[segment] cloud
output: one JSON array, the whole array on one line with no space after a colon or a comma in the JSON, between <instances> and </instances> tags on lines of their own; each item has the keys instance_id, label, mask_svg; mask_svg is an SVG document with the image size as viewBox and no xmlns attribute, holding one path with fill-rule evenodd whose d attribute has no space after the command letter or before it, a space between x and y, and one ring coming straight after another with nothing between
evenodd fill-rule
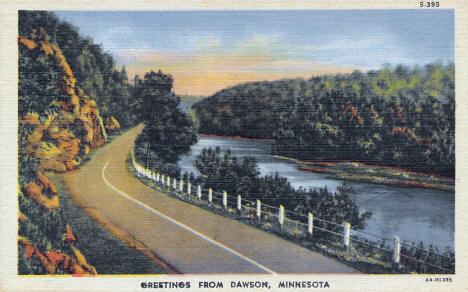
<instances>
[{"instance_id":1,"label":"cloud","mask_svg":"<svg viewBox=\"0 0 468 292\"><path fill-rule=\"evenodd\" d=\"M224 88L245 82L282 79L289 78L309 78L315 75L346 73L352 72L355 68L301 60L289 59L283 59L278 56L264 55L249 52L234 54L196 54L166 53L146 51L133 51L128 55L123 55L119 52L120 59L135 60L135 62L127 63L126 67L130 78L137 74L141 76L152 70L161 70L166 73L172 74L174 78L174 89L177 94L209 95Z\"/></svg>"},{"instance_id":2,"label":"cloud","mask_svg":"<svg viewBox=\"0 0 468 292\"><path fill-rule=\"evenodd\" d=\"M318 75L344 73L350 73L356 69L365 70L370 68L336 65L337 56L311 54L306 50L311 48L290 45L286 43L278 36L256 35L227 44L222 42L220 38L204 38L197 41L193 52L166 52L138 49L117 51L117 57L125 64L130 77L136 74L142 76L146 72L153 70L161 70L166 73L172 74L175 80L174 85L175 92L181 94L209 95L223 88L244 82L268 80L275 80L289 78L307 78ZM370 40L359 40L350 44L344 41L337 41L311 49L322 50L333 48L342 49L345 44L358 48L370 44Z\"/></svg>"}]
</instances>

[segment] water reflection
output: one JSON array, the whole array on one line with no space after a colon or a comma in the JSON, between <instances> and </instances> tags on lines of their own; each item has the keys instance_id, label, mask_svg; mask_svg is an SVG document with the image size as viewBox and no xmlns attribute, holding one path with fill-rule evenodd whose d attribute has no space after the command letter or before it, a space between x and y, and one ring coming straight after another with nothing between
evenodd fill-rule
<instances>
[{"instance_id":1,"label":"water reflection","mask_svg":"<svg viewBox=\"0 0 468 292\"><path fill-rule=\"evenodd\" d=\"M361 212L370 211L374 215L367 222L365 231L385 237L399 236L403 240L416 243L423 241L425 245L432 244L443 251L447 245L454 249L454 192L414 188L407 188L361 183L351 183L355 193L351 196L358 206ZM199 142L191 147L191 152L183 156L179 162L183 171L189 171L199 174L194 165L195 158L204 147L219 147L223 150L230 149L232 154L238 157L246 156L255 157L262 175L270 174L276 171L281 175L288 178L294 188L301 187L308 188L326 187L334 191L343 181L328 178L323 174L298 171L296 163L269 155L270 142L240 140L200 137Z\"/></svg>"}]
</instances>

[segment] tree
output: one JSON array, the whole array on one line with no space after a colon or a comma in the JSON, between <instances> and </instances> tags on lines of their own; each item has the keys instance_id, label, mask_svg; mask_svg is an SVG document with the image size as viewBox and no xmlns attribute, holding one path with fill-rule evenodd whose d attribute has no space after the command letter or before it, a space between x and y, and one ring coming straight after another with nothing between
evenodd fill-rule
<instances>
[{"instance_id":1,"label":"tree","mask_svg":"<svg viewBox=\"0 0 468 292\"><path fill-rule=\"evenodd\" d=\"M151 153L154 153L153 159L159 159L164 162L175 163L178 159L179 155L189 150L191 145L197 142L198 126L195 120L178 109L180 99L172 92L173 80L172 76L159 72L152 71L144 75L144 80L138 81L135 90L135 101L133 105L134 111L139 121L144 122L145 128L136 143L145 144L145 163L147 168L151 167Z\"/></svg>"}]
</instances>

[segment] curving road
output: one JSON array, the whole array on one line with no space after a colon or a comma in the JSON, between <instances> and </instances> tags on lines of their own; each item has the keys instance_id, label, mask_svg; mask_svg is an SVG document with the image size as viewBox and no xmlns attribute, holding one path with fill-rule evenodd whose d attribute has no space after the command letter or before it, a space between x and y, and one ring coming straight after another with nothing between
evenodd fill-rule
<instances>
[{"instance_id":1,"label":"curving road","mask_svg":"<svg viewBox=\"0 0 468 292\"><path fill-rule=\"evenodd\" d=\"M77 195L85 202L86 206L94 209L109 221L123 229L180 272L187 274L275 274L279 273L296 274L306 274L325 273L329 274L358 273L357 271L336 261L265 232L227 218L214 214L190 204L177 200L143 185L128 172L125 162L136 138L142 127L140 126L127 132L93 154L91 160L76 173Z\"/></svg>"}]
</instances>

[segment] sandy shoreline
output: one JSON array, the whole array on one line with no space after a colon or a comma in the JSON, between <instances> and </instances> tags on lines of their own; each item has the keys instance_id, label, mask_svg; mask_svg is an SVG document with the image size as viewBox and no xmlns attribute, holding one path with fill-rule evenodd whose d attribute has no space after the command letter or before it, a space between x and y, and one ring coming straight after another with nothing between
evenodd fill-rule
<instances>
[{"instance_id":1,"label":"sandy shoreline","mask_svg":"<svg viewBox=\"0 0 468 292\"><path fill-rule=\"evenodd\" d=\"M427 173L406 170L402 168L379 165L373 165L359 162L343 161L332 162L330 161L318 161L314 162L308 161L304 161L288 157L273 155L275 157L296 162L298 171L310 172L326 174L335 179L345 180L377 184L390 185L401 187L437 189L447 191L455 191L455 183L454 179Z\"/></svg>"}]
</instances>

